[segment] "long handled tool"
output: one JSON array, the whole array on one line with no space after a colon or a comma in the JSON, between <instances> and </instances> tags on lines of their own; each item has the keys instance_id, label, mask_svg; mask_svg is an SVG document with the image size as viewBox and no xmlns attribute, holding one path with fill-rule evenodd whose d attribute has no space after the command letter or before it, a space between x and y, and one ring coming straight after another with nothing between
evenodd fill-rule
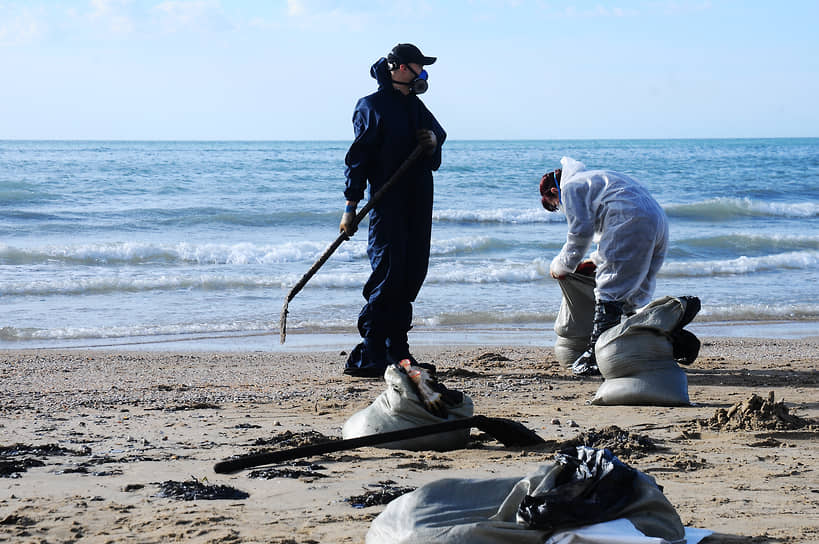
<instances>
[{"instance_id":1,"label":"long handled tool","mask_svg":"<svg viewBox=\"0 0 819 544\"><path fill-rule=\"evenodd\" d=\"M281 463L285 461L368 446L475 427L485 432L508 447L528 446L540 444L545 441L533 431L516 421L500 418L495 418L479 415L470 417L450 420L440 423L415 427L382 433L282 450L242 456L225 460L215 464L214 469L217 473L234 473L249 468L262 465Z\"/></svg>"},{"instance_id":2,"label":"long handled tool","mask_svg":"<svg viewBox=\"0 0 819 544\"><path fill-rule=\"evenodd\" d=\"M286 336L286 323L289 303L343 242L349 239L346 233L342 232L289 292L285 299L280 318L280 343L284 344ZM424 148L419 144L402 164L358 213L355 218L353 225L357 226L386 192L403 176L410 167L424 152Z\"/></svg>"}]
</instances>

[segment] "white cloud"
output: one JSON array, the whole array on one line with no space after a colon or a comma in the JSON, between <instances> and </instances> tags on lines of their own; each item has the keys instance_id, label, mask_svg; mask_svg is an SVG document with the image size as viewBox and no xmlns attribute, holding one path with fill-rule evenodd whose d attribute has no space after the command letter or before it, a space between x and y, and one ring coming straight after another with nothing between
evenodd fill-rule
<instances>
[{"instance_id":1,"label":"white cloud","mask_svg":"<svg viewBox=\"0 0 819 544\"><path fill-rule=\"evenodd\" d=\"M134 22L127 12L131 1L129 0L91 0L90 4L92 9L88 16L92 21L103 26L109 32L120 35L131 34L134 30Z\"/></svg>"},{"instance_id":2,"label":"white cloud","mask_svg":"<svg viewBox=\"0 0 819 544\"><path fill-rule=\"evenodd\" d=\"M172 33L184 30L197 30L205 28L211 30L218 30L232 27L223 14L220 3L216 0L169 0L157 4L152 11L157 16L159 24L164 31Z\"/></svg>"},{"instance_id":3,"label":"white cloud","mask_svg":"<svg viewBox=\"0 0 819 544\"><path fill-rule=\"evenodd\" d=\"M287 12L289 16L293 17L304 16L307 12L307 8L302 0L287 0L287 4L288 8Z\"/></svg>"},{"instance_id":4,"label":"white cloud","mask_svg":"<svg viewBox=\"0 0 819 544\"><path fill-rule=\"evenodd\" d=\"M42 10L32 10L26 7L17 10L0 4L0 46L16 46L28 44L36 41L47 32L48 26Z\"/></svg>"},{"instance_id":5,"label":"white cloud","mask_svg":"<svg viewBox=\"0 0 819 544\"><path fill-rule=\"evenodd\" d=\"M370 27L373 16L362 12L352 12L336 5L340 2L325 0L287 0L287 13L292 22L302 28L308 28L312 30L329 29L337 30L343 28L349 31L363 31Z\"/></svg>"},{"instance_id":6,"label":"white cloud","mask_svg":"<svg viewBox=\"0 0 819 544\"><path fill-rule=\"evenodd\" d=\"M709 10L713 7L710 0L693 0L695 1L683 0L678 1L672 0L671 0L658 4L658 8L663 11L665 15L684 15Z\"/></svg>"},{"instance_id":7,"label":"white cloud","mask_svg":"<svg viewBox=\"0 0 819 544\"><path fill-rule=\"evenodd\" d=\"M615 17L636 16L640 13L634 9L627 9L619 7L607 7L601 4L597 4L593 7L584 9L579 9L573 5L569 5L564 8L562 15L569 18L578 17L582 18L601 17Z\"/></svg>"}]
</instances>

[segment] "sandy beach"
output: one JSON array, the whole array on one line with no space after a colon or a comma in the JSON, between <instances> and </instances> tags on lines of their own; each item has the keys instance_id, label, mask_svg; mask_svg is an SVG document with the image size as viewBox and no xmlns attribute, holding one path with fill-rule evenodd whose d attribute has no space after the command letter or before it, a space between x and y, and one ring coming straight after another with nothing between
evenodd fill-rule
<instances>
[{"instance_id":1,"label":"sandy beach","mask_svg":"<svg viewBox=\"0 0 819 544\"><path fill-rule=\"evenodd\" d=\"M477 414L515 419L538 433L547 443L533 448L508 448L473 429L469 448L441 453L365 448L329 454L259 473L216 474L213 465L229 456L338 438L346 418L371 403L385 388L383 380L350 378L340 374L345 357L340 351L238 352L84 350L0 351L0 542L260 542L284 544L363 542L371 520L383 510L378 491L398 493L444 477L522 476L552 459L555 448L568 440L616 426L630 435L631 441L612 444L614 453L630 465L655 477L687 526L715 531L704 543L803 543L819 541L819 371L819 337L792 339L704 337L699 358L686 370L692 407L589 406L601 378L577 378L555 361L552 348L521 346L422 347L414 351L419 360L437 365L441 383L472 396ZM195 482L238 494L219 500L182 500L172 492ZM774 414L755 413L749 402L755 395L767 400L774 395ZM360 507L362 494L376 504ZM734 417L715 417L721 409Z\"/></svg>"}]
</instances>

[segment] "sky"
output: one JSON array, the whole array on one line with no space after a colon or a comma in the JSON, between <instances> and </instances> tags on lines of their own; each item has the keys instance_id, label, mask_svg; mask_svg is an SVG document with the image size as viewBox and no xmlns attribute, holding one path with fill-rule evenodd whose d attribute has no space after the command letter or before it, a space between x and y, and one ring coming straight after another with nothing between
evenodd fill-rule
<instances>
[{"instance_id":1,"label":"sky","mask_svg":"<svg viewBox=\"0 0 819 544\"><path fill-rule=\"evenodd\" d=\"M428 67L430 89L422 98L453 140L819 137L819 0L639 0L618 2L566 0L148 0L18 1L0 0L0 139L201 140L352 140L351 114L357 99L377 89L368 68L399 42L412 42L439 61Z\"/></svg>"}]
</instances>

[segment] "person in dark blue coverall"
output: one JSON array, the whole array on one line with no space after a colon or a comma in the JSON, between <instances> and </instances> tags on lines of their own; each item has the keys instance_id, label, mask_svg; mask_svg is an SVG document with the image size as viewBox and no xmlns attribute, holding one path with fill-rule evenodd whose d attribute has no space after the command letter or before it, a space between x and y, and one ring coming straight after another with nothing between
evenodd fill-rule
<instances>
[{"instance_id":1,"label":"person in dark blue coverall","mask_svg":"<svg viewBox=\"0 0 819 544\"><path fill-rule=\"evenodd\" d=\"M353 115L355 138L346 155L346 187L344 193L347 203L339 228L350 237L355 231L354 219L358 205L369 182L371 198L404 162L418 144L422 145L426 152L371 210L369 221L368 254L373 272L362 289L366 302L359 314L358 328L363 341L350 352L344 371L347 375L362 377L381 377L388 365L406 359L414 360L410 355L407 334L411 327L412 305L426 277L429 260L433 198L433 171L437 170L441 162L441 148L447 134L417 95L425 92L428 86L424 67L435 63L436 57L427 57L413 44L399 44L371 66L370 74L378 82L378 91L358 100Z\"/></svg>"}]
</instances>

